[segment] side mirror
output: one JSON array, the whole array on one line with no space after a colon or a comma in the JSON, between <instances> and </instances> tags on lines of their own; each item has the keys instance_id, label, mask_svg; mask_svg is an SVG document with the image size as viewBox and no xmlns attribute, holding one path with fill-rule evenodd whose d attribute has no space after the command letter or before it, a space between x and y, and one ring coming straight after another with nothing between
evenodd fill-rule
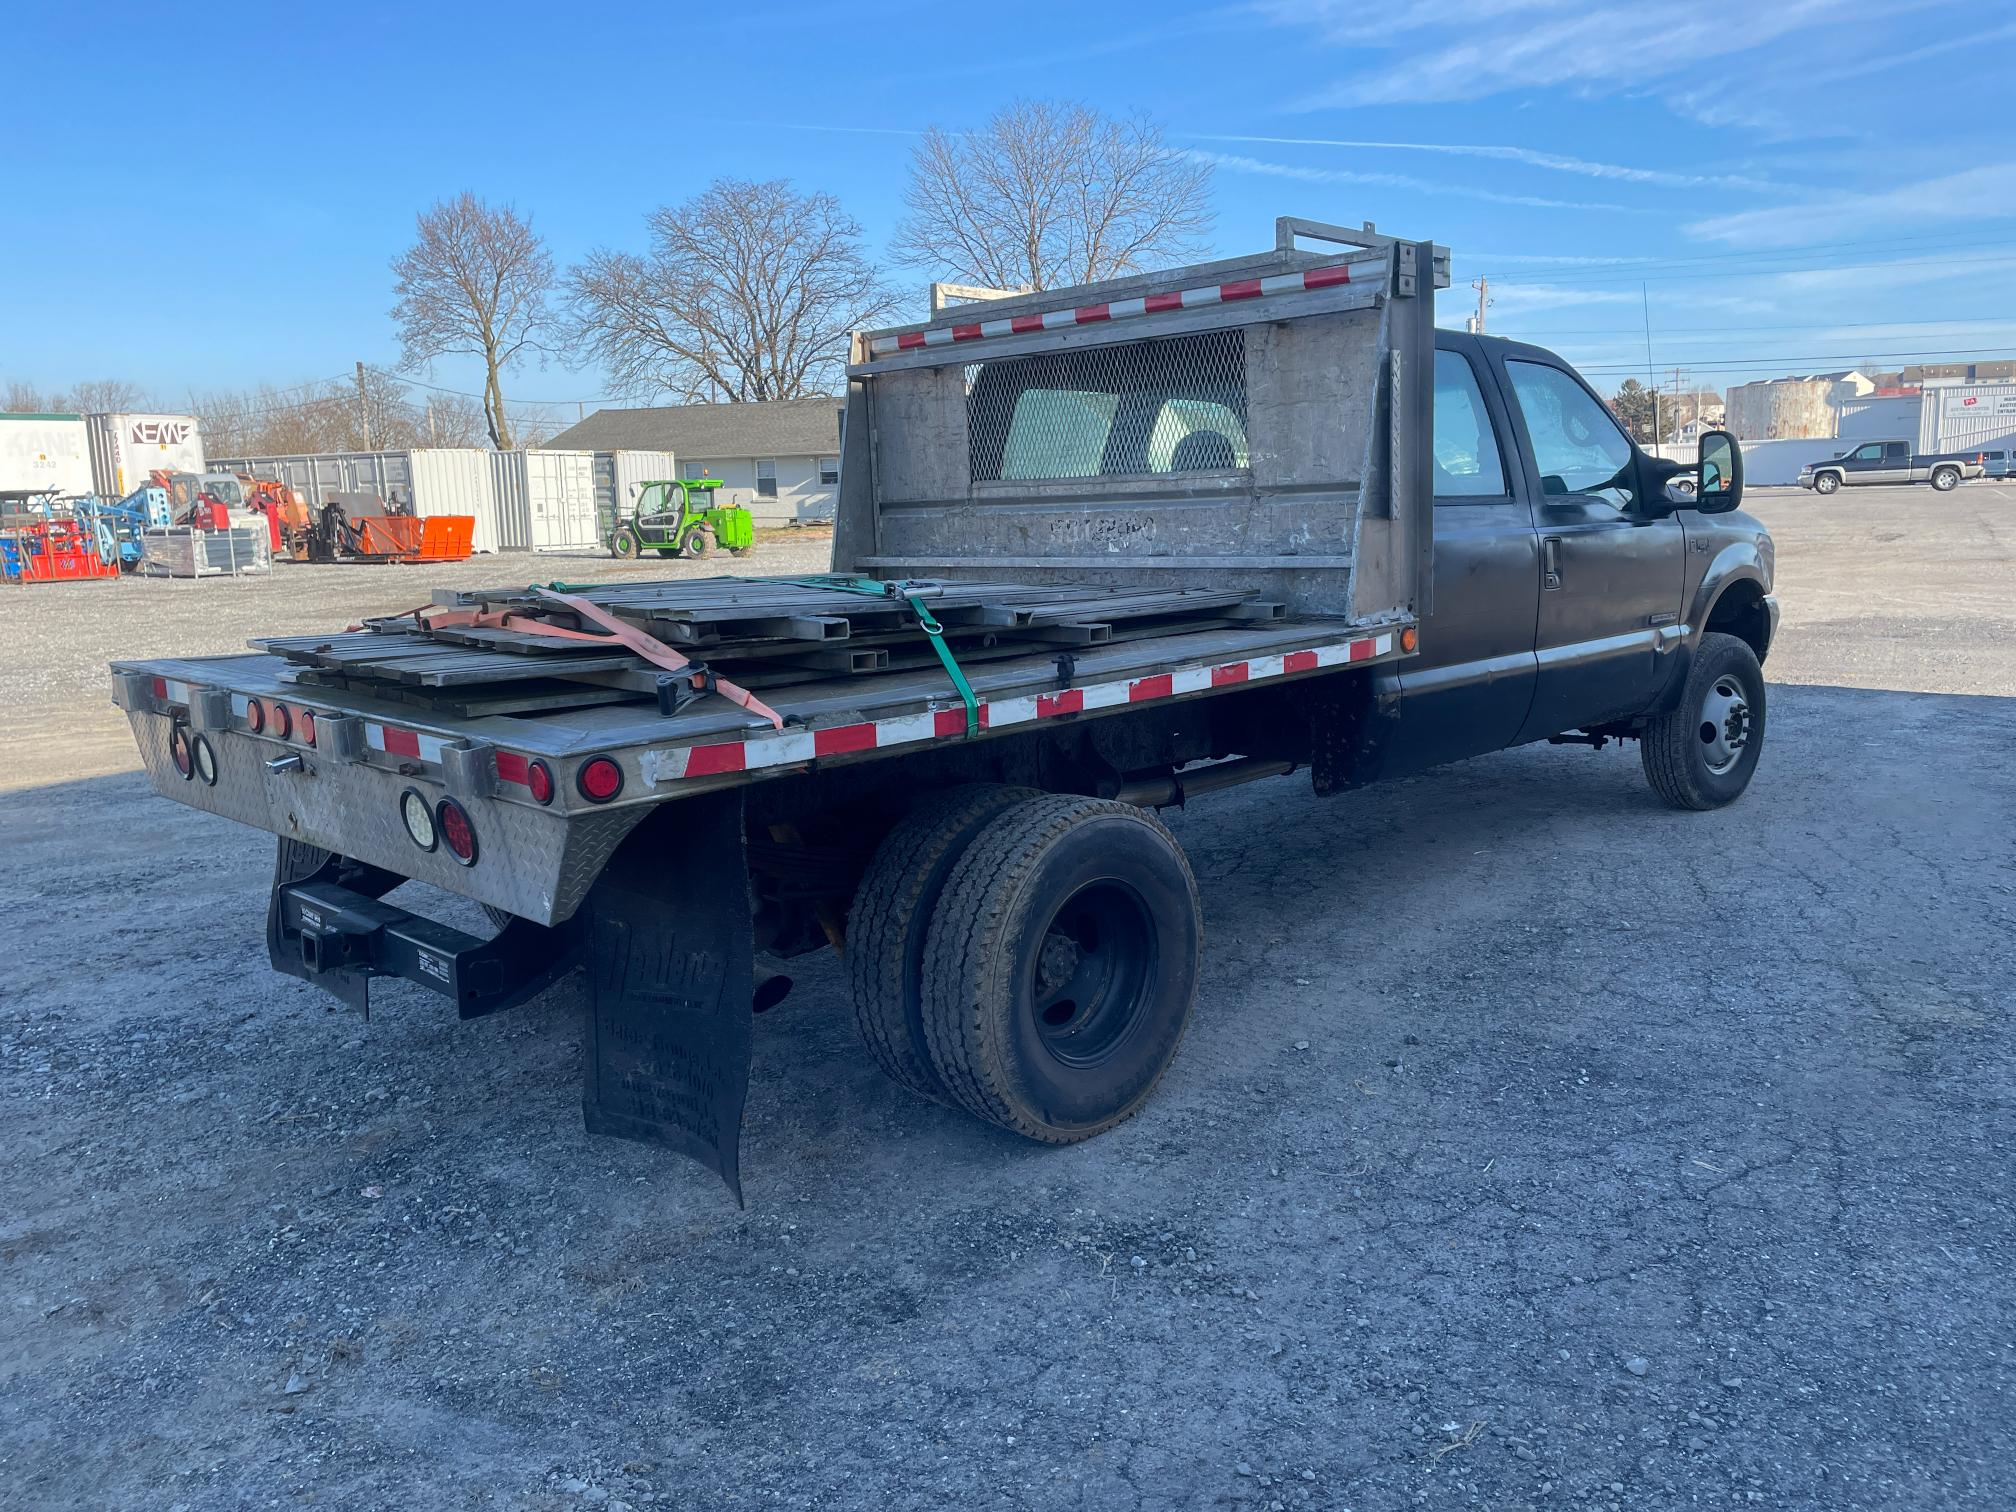
<instances>
[{"instance_id":1,"label":"side mirror","mask_svg":"<svg viewBox=\"0 0 2016 1512\"><path fill-rule=\"evenodd\" d=\"M1741 452L1735 437L1727 430L1709 430L1701 435L1698 448L1698 489L1694 507L1702 513L1718 513L1732 511L1738 507L1743 493L1743 468Z\"/></svg>"}]
</instances>

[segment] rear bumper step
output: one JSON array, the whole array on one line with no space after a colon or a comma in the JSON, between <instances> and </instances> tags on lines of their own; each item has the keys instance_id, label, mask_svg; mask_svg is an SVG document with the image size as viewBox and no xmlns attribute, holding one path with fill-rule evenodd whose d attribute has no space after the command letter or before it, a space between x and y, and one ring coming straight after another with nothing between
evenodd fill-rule
<instances>
[{"instance_id":1,"label":"rear bumper step","mask_svg":"<svg viewBox=\"0 0 2016 1512\"><path fill-rule=\"evenodd\" d=\"M579 963L577 932L516 919L487 941L331 882L310 880L276 885L270 905L269 956L274 968L320 987L353 1006L368 1010L369 983L373 977L394 977L413 982L451 1000L464 1020L499 1011L527 1000Z\"/></svg>"}]
</instances>

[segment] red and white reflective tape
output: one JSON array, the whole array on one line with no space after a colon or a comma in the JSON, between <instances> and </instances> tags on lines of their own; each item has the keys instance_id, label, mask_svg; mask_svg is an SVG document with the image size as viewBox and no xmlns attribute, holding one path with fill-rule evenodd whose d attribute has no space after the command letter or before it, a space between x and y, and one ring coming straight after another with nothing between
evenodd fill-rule
<instances>
[{"instance_id":1,"label":"red and white reflective tape","mask_svg":"<svg viewBox=\"0 0 2016 1512\"><path fill-rule=\"evenodd\" d=\"M364 725L366 745L372 749L390 756L440 763L449 741L439 737L368 721Z\"/></svg>"},{"instance_id":2,"label":"red and white reflective tape","mask_svg":"<svg viewBox=\"0 0 2016 1512\"><path fill-rule=\"evenodd\" d=\"M1086 325L1281 294L1307 291L1383 278L1388 265L1384 258L1317 266L1305 270L1042 313L938 327L875 339L869 347L873 356L982 339Z\"/></svg>"},{"instance_id":3,"label":"red and white reflective tape","mask_svg":"<svg viewBox=\"0 0 2016 1512\"><path fill-rule=\"evenodd\" d=\"M152 680L152 690L154 698L159 702L188 706L194 686L182 681L155 676Z\"/></svg>"},{"instance_id":4,"label":"red and white reflective tape","mask_svg":"<svg viewBox=\"0 0 2016 1512\"><path fill-rule=\"evenodd\" d=\"M990 731L1055 717L1136 704L1376 659L1392 653L1396 635L1386 634L1221 664L1186 667L1177 671L978 703L979 728ZM966 714L963 704L922 713L814 730L795 730L739 741L643 750L638 759L639 774L648 785L793 765L823 758L966 736Z\"/></svg>"}]
</instances>

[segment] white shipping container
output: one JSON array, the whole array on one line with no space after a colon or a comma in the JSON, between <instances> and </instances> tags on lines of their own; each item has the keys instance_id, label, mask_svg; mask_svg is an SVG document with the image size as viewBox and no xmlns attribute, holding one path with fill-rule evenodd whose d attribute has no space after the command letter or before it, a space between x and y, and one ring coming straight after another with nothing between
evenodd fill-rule
<instances>
[{"instance_id":1,"label":"white shipping container","mask_svg":"<svg viewBox=\"0 0 2016 1512\"><path fill-rule=\"evenodd\" d=\"M168 414L112 413L88 416L90 460L97 493L111 499L121 498L147 483L150 472L157 470L199 472L206 470L199 425L193 416Z\"/></svg>"},{"instance_id":2,"label":"white shipping container","mask_svg":"<svg viewBox=\"0 0 2016 1512\"><path fill-rule=\"evenodd\" d=\"M60 494L79 495L94 491L87 430L83 416L60 414L9 414L0 414L0 495Z\"/></svg>"},{"instance_id":3,"label":"white shipping container","mask_svg":"<svg viewBox=\"0 0 2016 1512\"><path fill-rule=\"evenodd\" d=\"M498 481L499 506L507 519L515 512L521 517L531 549L538 551L590 550L599 545L594 482L594 453L587 451L530 450L493 454L493 474Z\"/></svg>"},{"instance_id":4,"label":"white shipping container","mask_svg":"<svg viewBox=\"0 0 2016 1512\"><path fill-rule=\"evenodd\" d=\"M595 468L598 540L606 538L612 529L614 520L634 512L642 485L652 481L675 480L680 476L674 452L658 450L623 450L595 453Z\"/></svg>"},{"instance_id":5,"label":"white shipping container","mask_svg":"<svg viewBox=\"0 0 2016 1512\"><path fill-rule=\"evenodd\" d=\"M367 492L391 502L408 503L418 515L466 515L474 518L473 546L479 552L527 550L531 543L520 512L503 502L492 472L495 454L480 448L432 448L407 451L341 453L225 459L214 464L219 468L284 483L314 509L335 492Z\"/></svg>"}]
</instances>

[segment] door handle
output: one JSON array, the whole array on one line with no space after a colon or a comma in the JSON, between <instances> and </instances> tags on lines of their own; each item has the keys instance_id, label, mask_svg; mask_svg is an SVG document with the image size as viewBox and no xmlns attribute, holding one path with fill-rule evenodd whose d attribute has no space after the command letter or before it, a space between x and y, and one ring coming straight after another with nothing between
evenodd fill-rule
<instances>
[{"instance_id":1,"label":"door handle","mask_svg":"<svg viewBox=\"0 0 2016 1512\"><path fill-rule=\"evenodd\" d=\"M1541 558L1543 590L1558 590L1561 586L1560 563L1562 538L1557 536L1547 536L1542 539L1542 554Z\"/></svg>"}]
</instances>

